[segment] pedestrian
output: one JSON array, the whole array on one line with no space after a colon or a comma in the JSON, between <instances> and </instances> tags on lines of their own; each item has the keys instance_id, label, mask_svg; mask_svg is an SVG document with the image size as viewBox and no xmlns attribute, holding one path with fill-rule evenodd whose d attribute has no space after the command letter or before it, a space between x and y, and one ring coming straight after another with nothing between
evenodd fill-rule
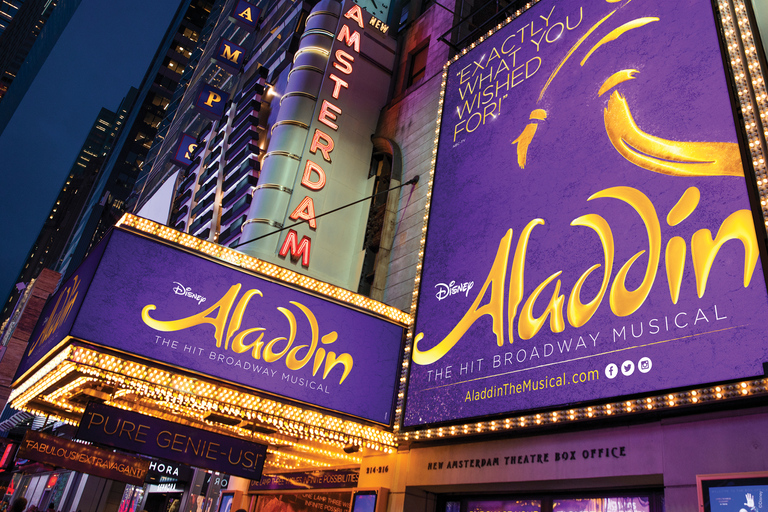
<instances>
[{"instance_id":1,"label":"pedestrian","mask_svg":"<svg viewBox=\"0 0 768 512\"><path fill-rule=\"evenodd\" d=\"M27 504L27 499L23 497L19 497L14 500L11 504L8 512L24 512Z\"/></svg>"}]
</instances>

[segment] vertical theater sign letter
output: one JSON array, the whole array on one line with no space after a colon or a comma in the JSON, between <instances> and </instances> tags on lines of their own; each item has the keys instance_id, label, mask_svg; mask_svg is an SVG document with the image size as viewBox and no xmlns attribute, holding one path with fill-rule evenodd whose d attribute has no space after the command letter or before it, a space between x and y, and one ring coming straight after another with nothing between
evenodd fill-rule
<instances>
[{"instance_id":1,"label":"vertical theater sign letter","mask_svg":"<svg viewBox=\"0 0 768 512\"><path fill-rule=\"evenodd\" d=\"M331 154L335 147L333 132L338 134L339 126L338 122L343 109L323 98L316 120L329 129L315 128L309 150L316 160L319 155L325 163L332 163ZM312 193L321 191L326 186L327 176L321 164L307 158L300 184L309 192L288 217L295 221L306 221L312 230L317 230L316 212ZM333 54L332 70L326 79L333 82L332 98L338 100L342 89L349 89L349 82L335 74L352 75L355 56L339 47ZM357 55L360 53L361 34L356 28L365 29L361 7L354 5L343 16L358 26L352 30L347 23L343 22L336 38ZM302 266L309 268L311 243L311 238L303 236L300 242L296 230L289 230L279 251L279 256L285 258L289 253L293 260L301 260Z\"/></svg>"}]
</instances>

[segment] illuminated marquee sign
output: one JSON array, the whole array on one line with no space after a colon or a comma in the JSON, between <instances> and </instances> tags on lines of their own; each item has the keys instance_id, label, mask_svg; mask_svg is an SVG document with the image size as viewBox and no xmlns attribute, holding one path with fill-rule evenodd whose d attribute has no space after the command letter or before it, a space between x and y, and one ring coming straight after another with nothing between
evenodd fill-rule
<instances>
[{"instance_id":1,"label":"illuminated marquee sign","mask_svg":"<svg viewBox=\"0 0 768 512\"><path fill-rule=\"evenodd\" d=\"M398 324L338 304L324 298L222 265L120 229L115 229L77 271L78 285L74 296L72 280L50 300L61 312L62 326L30 349L18 375L22 375L66 336L143 357L151 357L153 361L383 424L391 424L403 330Z\"/></svg>"},{"instance_id":2,"label":"illuminated marquee sign","mask_svg":"<svg viewBox=\"0 0 768 512\"><path fill-rule=\"evenodd\" d=\"M184 132L180 139L177 147L171 159L172 162L185 168L191 164L193 156L198 147L197 138Z\"/></svg>"},{"instance_id":3,"label":"illuminated marquee sign","mask_svg":"<svg viewBox=\"0 0 768 512\"><path fill-rule=\"evenodd\" d=\"M194 105L201 113L210 119L215 120L220 119L223 115L226 104L229 98L229 94L208 84L202 83L196 98Z\"/></svg>"},{"instance_id":4,"label":"illuminated marquee sign","mask_svg":"<svg viewBox=\"0 0 768 512\"><path fill-rule=\"evenodd\" d=\"M99 244L93 250L67 281L59 287L58 291L47 301L39 320L32 334L16 373L14 381L25 375L28 371L42 363L45 357L69 334L86 294L87 285L92 279L104 250L106 244Z\"/></svg>"},{"instance_id":5,"label":"illuminated marquee sign","mask_svg":"<svg viewBox=\"0 0 768 512\"><path fill-rule=\"evenodd\" d=\"M242 477L252 479L260 479L268 446L195 428L94 402L90 402L87 406L77 432L76 438L136 452Z\"/></svg>"},{"instance_id":6,"label":"illuminated marquee sign","mask_svg":"<svg viewBox=\"0 0 768 512\"><path fill-rule=\"evenodd\" d=\"M749 197L711 3L703 0L685 3L646 0L639 2L540 2L447 67L444 100L403 425L425 425L762 375L765 352L766 287Z\"/></svg>"},{"instance_id":7,"label":"illuminated marquee sign","mask_svg":"<svg viewBox=\"0 0 768 512\"><path fill-rule=\"evenodd\" d=\"M245 60L245 56L246 52L244 48L226 39L222 39L217 48L214 58L217 64L222 67L227 71L233 74L239 73Z\"/></svg>"}]
</instances>

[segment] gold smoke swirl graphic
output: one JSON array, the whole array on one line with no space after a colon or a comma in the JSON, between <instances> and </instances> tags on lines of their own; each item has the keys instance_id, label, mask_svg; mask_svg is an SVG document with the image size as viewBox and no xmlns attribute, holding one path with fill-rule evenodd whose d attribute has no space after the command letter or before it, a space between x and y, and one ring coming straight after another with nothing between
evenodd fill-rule
<instances>
[{"instance_id":1,"label":"gold smoke swirl graphic","mask_svg":"<svg viewBox=\"0 0 768 512\"><path fill-rule=\"evenodd\" d=\"M669 140L654 136L642 131L635 122L625 98L614 90L604 112L604 118L607 134L615 149L628 161L644 169L663 174L682 177L707 176L744 176L738 143L702 142L689 142ZM593 45L580 62L581 67L600 48L630 31L661 20L657 17L640 17L615 28ZM591 34L615 13L615 9L591 26L568 51L548 78L540 92L537 103L542 99L549 86L570 58ZM528 150L537 131L538 123L530 122L512 143L516 148L518 165L522 170L526 167ZM635 79L638 71L634 69L624 69L613 74L603 82L598 92L599 97L623 82ZM542 109L534 109L529 116L530 120L543 121L547 119L547 112ZM609 3L617 3L622 0L605 0Z\"/></svg>"},{"instance_id":2,"label":"gold smoke swirl graphic","mask_svg":"<svg viewBox=\"0 0 768 512\"><path fill-rule=\"evenodd\" d=\"M580 65L583 66L591 55L599 48L604 45L615 40L622 35L630 30L644 26L652 22L661 20L657 17L645 17L636 19L624 24L610 32L609 34L605 36L587 52L586 56L581 60Z\"/></svg>"},{"instance_id":3,"label":"gold smoke swirl graphic","mask_svg":"<svg viewBox=\"0 0 768 512\"><path fill-rule=\"evenodd\" d=\"M600 20L587 30L587 31L574 45L567 53L552 73L543 87L537 100L537 104L542 99L545 92L560 70L562 68L572 55L580 46L595 30L612 16L617 11L614 10Z\"/></svg>"},{"instance_id":4,"label":"gold smoke swirl graphic","mask_svg":"<svg viewBox=\"0 0 768 512\"><path fill-rule=\"evenodd\" d=\"M514 140L512 144L517 144L517 161L521 169L525 168L527 157L527 150L537 130L537 123L529 123L518 138ZM541 109L535 109L529 116L529 120L545 120L547 116L546 110Z\"/></svg>"},{"instance_id":5,"label":"gold smoke swirl graphic","mask_svg":"<svg viewBox=\"0 0 768 512\"><path fill-rule=\"evenodd\" d=\"M688 177L699 176L743 176L738 143L702 142L684 142L668 140L653 136L642 131L635 123L626 100L618 91L613 91L604 114L606 131L611 142L616 149L625 159L642 168L655 172L672 176Z\"/></svg>"},{"instance_id":6,"label":"gold smoke swirl graphic","mask_svg":"<svg viewBox=\"0 0 768 512\"><path fill-rule=\"evenodd\" d=\"M598 97L602 96L606 92L617 85L626 81L637 78L634 75L639 72L634 69L625 69L627 70L622 70L613 74L603 83L598 92Z\"/></svg>"}]
</instances>

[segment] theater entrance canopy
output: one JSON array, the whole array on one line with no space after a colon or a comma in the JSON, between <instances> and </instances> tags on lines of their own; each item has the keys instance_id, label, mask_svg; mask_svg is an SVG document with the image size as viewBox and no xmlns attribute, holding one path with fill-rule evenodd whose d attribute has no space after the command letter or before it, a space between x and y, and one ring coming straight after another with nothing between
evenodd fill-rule
<instances>
[{"instance_id":1,"label":"theater entrance canopy","mask_svg":"<svg viewBox=\"0 0 768 512\"><path fill-rule=\"evenodd\" d=\"M356 294L134 216L126 215L47 304L18 369L10 402L15 408L78 425L88 403L94 401L191 426L270 445L264 470L313 468L358 464L365 453L391 453L397 444L392 428L404 329L410 319L406 313Z\"/></svg>"}]
</instances>

